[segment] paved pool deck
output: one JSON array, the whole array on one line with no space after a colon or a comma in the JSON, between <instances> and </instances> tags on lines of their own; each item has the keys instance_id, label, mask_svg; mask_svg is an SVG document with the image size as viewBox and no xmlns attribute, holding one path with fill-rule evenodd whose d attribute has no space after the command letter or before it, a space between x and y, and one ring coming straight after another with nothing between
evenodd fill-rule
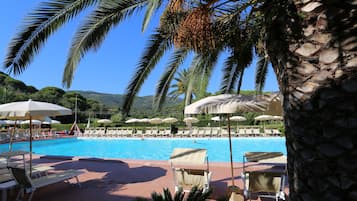
<instances>
[{"instance_id":1,"label":"paved pool deck","mask_svg":"<svg viewBox=\"0 0 357 201\"><path fill-rule=\"evenodd\" d=\"M83 170L85 173L79 176L81 187L62 182L44 187L37 190L34 195L33 201L113 201L131 201L138 197L149 198L153 191L162 192L162 188L169 188L171 192L174 192L173 174L168 161L127 160L117 159L97 159L91 160L75 157L65 161L66 158L41 158L35 155L33 163L51 166L56 171L71 169ZM210 162L209 167L212 172L211 188L213 189L212 200L223 197L227 194L227 186L231 185L230 168L230 163ZM242 171L242 163L234 163L234 167L235 183L238 187L243 188L243 184L240 176ZM17 189L13 189L8 198L8 201L14 200L17 193ZM70 183L74 184L76 179L71 179Z\"/></svg>"}]
</instances>

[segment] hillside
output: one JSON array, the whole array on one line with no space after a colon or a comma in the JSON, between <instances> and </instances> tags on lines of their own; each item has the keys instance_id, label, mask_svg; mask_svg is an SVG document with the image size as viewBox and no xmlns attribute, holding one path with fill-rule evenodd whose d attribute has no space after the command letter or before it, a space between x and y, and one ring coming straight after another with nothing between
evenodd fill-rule
<instances>
[{"instance_id":1,"label":"hillside","mask_svg":"<svg viewBox=\"0 0 357 201\"><path fill-rule=\"evenodd\" d=\"M46 101L66 106L72 108L75 95L77 92L87 100L92 100L91 105L85 100L81 100L81 97L78 97L78 104L87 103L87 106L79 105L79 109L83 111L90 110L97 114L98 107L102 109L106 108L110 111L116 111L122 107L124 96L119 94L109 94L90 91L65 91L59 88L53 87L46 87L39 90L32 86L27 85L23 82L12 77L0 71L0 104L3 103L17 101L22 101L30 99L41 101ZM141 97L137 97L134 102L131 113L132 115L149 116L157 115L152 107L153 100L153 96L145 96ZM170 99L168 99L161 114L177 113L177 107L181 102L181 100L174 101Z\"/></svg>"},{"instance_id":2,"label":"hillside","mask_svg":"<svg viewBox=\"0 0 357 201\"><path fill-rule=\"evenodd\" d=\"M74 91L80 94L85 98L95 100L105 105L106 107L116 109L121 108L122 105L124 100L124 95L118 94L112 94L102 93L90 91ZM154 112L152 107L153 101L153 96L144 96L140 97L139 95L134 101L131 114L135 114L137 115L138 113L145 116L151 116L153 112ZM165 103L163 111L167 111L164 113L173 112L177 113L177 107L181 102L182 104L182 100L173 100L169 98L168 98Z\"/></svg>"}]
</instances>

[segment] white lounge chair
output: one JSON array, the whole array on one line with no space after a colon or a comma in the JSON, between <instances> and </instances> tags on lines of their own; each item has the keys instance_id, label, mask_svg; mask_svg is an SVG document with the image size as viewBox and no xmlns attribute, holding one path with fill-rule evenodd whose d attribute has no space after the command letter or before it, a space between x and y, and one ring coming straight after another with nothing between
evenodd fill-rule
<instances>
[{"instance_id":1,"label":"white lounge chair","mask_svg":"<svg viewBox=\"0 0 357 201\"><path fill-rule=\"evenodd\" d=\"M60 173L57 173L48 175L33 179L31 179L23 168L9 167L11 173L15 179L16 182L20 188L20 190L17 196L16 200L20 200L18 199L25 193L30 193L30 195L28 201L31 201L33 195L36 190L36 189L52 184L68 180L72 178L76 178L77 182L77 183L80 187L79 179L78 181L78 176L84 172L77 170L67 170Z\"/></svg>"},{"instance_id":2,"label":"white lounge chair","mask_svg":"<svg viewBox=\"0 0 357 201\"><path fill-rule=\"evenodd\" d=\"M278 201L280 199L285 200L285 192L284 192L286 172L286 159L281 152L246 152L243 157L243 170L242 177L244 185L244 196L246 199L250 199L255 196L263 197L274 198ZM279 165L284 165L279 168L273 169L253 170L246 170L246 162L255 162L255 165L263 164L265 165L268 163Z\"/></svg>"},{"instance_id":3,"label":"white lounge chair","mask_svg":"<svg viewBox=\"0 0 357 201\"><path fill-rule=\"evenodd\" d=\"M191 190L191 188L195 186L201 189L205 192L208 191L212 173L209 170L207 151L206 149L179 148L175 148L172 153L169 160L173 171L175 187L175 191L177 191L181 188L187 192Z\"/></svg>"}]
</instances>

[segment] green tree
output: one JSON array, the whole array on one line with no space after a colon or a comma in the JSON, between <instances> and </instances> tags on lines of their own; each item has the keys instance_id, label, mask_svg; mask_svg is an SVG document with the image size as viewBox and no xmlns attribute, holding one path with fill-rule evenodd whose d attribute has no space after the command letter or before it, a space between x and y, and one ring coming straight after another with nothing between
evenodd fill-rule
<instances>
[{"instance_id":1,"label":"green tree","mask_svg":"<svg viewBox=\"0 0 357 201\"><path fill-rule=\"evenodd\" d=\"M151 197L153 201L200 201L204 201L208 199L212 192L212 190L206 191L208 192L203 192L202 189L198 189L197 187L193 187L190 191L187 196L185 196L185 192L181 189L179 189L173 196L171 193L167 188L165 189L163 189L163 193L161 194L154 192L151 195ZM147 199L143 198L136 198L135 201L147 201Z\"/></svg>"},{"instance_id":2,"label":"green tree","mask_svg":"<svg viewBox=\"0 0 357 201\"><path fill-rule=\"evenodd\" d=\"M88 50L97 49L110 29L143 8L147 8L143 24L144 30L152 14L162 6L166 6L160 20L160 24L153 34L137 66L136 71L127 88L126 100L122 109L127 114L139 89L151 71L163 55L174 48L173 54L159 83L156 93L160 96L165 96L178 68L190 52L195 52L190 68L194 79L190 79L188 86L192 87L195 79L208 78L222 51L229 52L223 67L224 75L220 90L225 94L234 90L239 92L245 68L251 63L255 53L260 58L256 76L256 87L259 91L264 84L268 64L271 63L283 97L286 142L288 155L288 167L290 195L291 200L356 200L355 186L357 185L356 170L353 160L356 156L357 138L355 134L357 129L357 59L357 32L357 5L355 0L327 1L313 0L270 0L224 1L213 0L209 1L185 1L179 0L166 2L158 0L51 0L29 15L23 28L12 41L5 63L6 67L15 74L21 73L34 55L49 36L62 25L90 6L97 6L79 29L74 39L68 58L63 80L66 85L70 86L74 72L80 60Z\"/></svg>"},{"instance_id":3,"label":"green tree","mask_svg":"<svg viewBox=\"0 0 357 201\"><path fill-rule=\"evenodd\" d=\"M77 101L77 123L82 122L86 122L87 117L88 113L87 115L84 111L86 111L89 107L87 103L87 99L81 95L75 92L68 92L64 94L60 102L60 105L62 105L65 107L72 109L73 113L72 115L74 120L75 116L76 104Z\"/></svg>"},{"instance_id":4,"label":"green tree","mask_svg":"<svg viewBox=\"0 0 357 201\"><path fill-rule=\"evenodd\" d=\"M42 89L31 95L32 99L40 101L48 102L56 104L59 104L61 101L63 97L66 92L64 90L54 87L46 87Z\"/></svg>"},{"instance_id":5,"label":"green tree","mask_svg":"<svg viewBox=\"0 0 357 201\"><path fill-rule=\"evenodd\" d=\"M177 99L181 96L183 95L184 97L185 106L191 103L194 96L196 96L195 89L191 89L193 90L189 91L188 92L189 88L188 84L191 77L189 72L187 69L183 69L183 70L177 73L177 77L174 78L175 83L170 87L173 89L169 94L173 99Z\"/></svg>"}]
</instances>

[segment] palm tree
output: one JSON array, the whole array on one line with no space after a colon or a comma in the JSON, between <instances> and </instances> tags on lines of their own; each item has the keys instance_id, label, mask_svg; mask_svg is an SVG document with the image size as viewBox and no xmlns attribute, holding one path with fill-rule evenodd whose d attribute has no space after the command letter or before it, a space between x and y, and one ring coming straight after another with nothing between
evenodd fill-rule
<instances>
[{"instance_id":1,"label":"palm tree","mask_svg":"<svg viewBox=\"0 0 357 201\"><path fill-rule=\"evenodd\" d=\"M177 73L177 77L174 78L175 84L171 85L172 91L170 91L169 96L174 99L177 99L179 96L184 95L184 100L185 105L187 105L191 103L193 98L197 98L198 99L203 98L206 94L206 88L202 86L201 81L196 79L191 90L188 88L190 88L189 84L191 79L195 79L195 78L191 76L189 69L184 69ZM209 81L206 77L205 82Z\"/></svg>"},{"instance_id":2,"label":"palm tree","mask_svg":"<svg viewBox=\"0 0 357 201\"><path fill-rule=\"evenodd\" d=\"M173 0L168 3L158 0L53 0L44 4L28 17L23 29L11 42L5 64L9 71L15 74L21 73L34 55L49 36L63 24L88 7L95 6L95 9L79 29L73 41L63 78L64 84L70 86L76 66L88 50L97 49L110 29L143 8L147 8L143 25L144 30L151 15L162 6L166 6L161 18L159 26L151 36L148 45L139 61L135 74L127 88L126 100L123 109L127 114L140 87L165 52L175 48L171 58L157 88L157 97L165 96L178 68L190 52L195 52L190 68L191 76L202 81L210 75L222 51L229 52L224 67L224 78L221 86L222 92L230 92L234 89L239 91L245 68L251 63L254 53L260 58L256 76L257 89L262 89L268 64L271 63L278 81L283 100L288 158L288 167L290 195L291 200L356 200L355 186L357 185L356 168L354 160L357 156L357 138L355 134L357 129L357 59L357 25L357 5L355 0L327 1L313 0L247 0L239 1L227 0L193 1ZM195 79L190 79L188 89L192 89Z\"/></svg>"},{"instance_id":3,"label":"palm tree","mask_svg":"<svg viewBox=\"0 0 357 201\"><path fill-rule=\"evenodd\" d=\"M183 188L179 189L173 196L171 193L168 188L163 189L163 193L161 194L154 192L151 195L151 197L153 201L200 201L204 201L208 199L212 192L211 188L209 191L205 192L203 190L196 187L193 187L190 191L187 196L185 196L185 192L181 189ZM135 201L147 201L147 199L143 198L136 198Z\"/></svg>"}]
</instances>

